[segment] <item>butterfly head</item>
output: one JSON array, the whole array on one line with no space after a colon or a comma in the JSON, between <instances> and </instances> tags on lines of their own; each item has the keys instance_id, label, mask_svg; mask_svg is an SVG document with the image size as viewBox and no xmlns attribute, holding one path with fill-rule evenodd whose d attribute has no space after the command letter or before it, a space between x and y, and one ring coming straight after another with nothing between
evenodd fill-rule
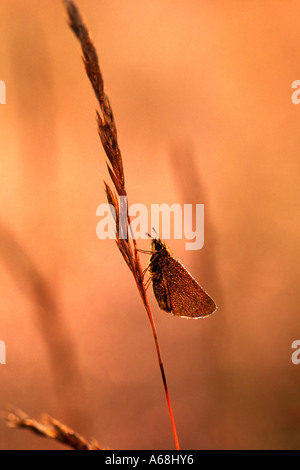
<instances>
[{"instance_id":1,"label":"butterfly head","mask_svg":"<svg viewBox=\"0 0 300 470\"><path fill-rule=\"evenodd\" d=\"M158 238L153 238L151 244L151 248L153 252L160 252L165 246L163 242Z\"/></svg>"}]
</instances>

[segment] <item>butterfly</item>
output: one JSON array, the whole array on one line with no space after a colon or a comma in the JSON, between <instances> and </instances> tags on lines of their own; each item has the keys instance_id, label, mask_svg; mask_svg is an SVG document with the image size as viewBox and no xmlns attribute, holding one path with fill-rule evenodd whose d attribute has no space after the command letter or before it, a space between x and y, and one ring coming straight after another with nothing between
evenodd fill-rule
<instances>
[{"instance_id":1,"label":"butterfly","mask_svg":"<svg viewBox=\"0 0 300 470\"><path fill-rule=\"evenodd\" d=\"M182 264L176 259L175 259L170 251L160 238L153 238L151 244L151 255L148 267L154 294L160 308L167 312L171 312L176 316L188 318L204 318L214 313L217 308L216 304L212 299L202 288Z\"/></svg>"}]
</instances>

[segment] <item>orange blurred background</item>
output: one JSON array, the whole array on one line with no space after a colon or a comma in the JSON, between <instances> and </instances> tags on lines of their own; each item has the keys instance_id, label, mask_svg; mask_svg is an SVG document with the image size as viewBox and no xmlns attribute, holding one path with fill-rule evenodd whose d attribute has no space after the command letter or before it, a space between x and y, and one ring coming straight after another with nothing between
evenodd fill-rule
<instances>
[{"instance_id":1,"label":"orange blurred background","mask_svg":"<svg viewBox=\"0 0 300 470\"><path fill-rule=\"evenodd\" d=\"M185 241L168 241L168 245L219 305L216 314L206 320L188 321L160 311L149 288L181 447L185 449L300 449L300 367L291 362L293 340L300 339L299 306L299 201L300 107L291 102L291 83L300 78L300 6L298 1L200 1L78 0L77 4L89 26L99 57L106 88L114 111L124 163L129 203L205 203L205 245L201 251L184 251ZM6 343L7 365L0 365L0 410L11 404L38 418L44 411L64 422L89 439L96 438L101 445L116 449L174 449L174 443L150 327L132 277L113 241L96 238L97 205L106 202L102 177L108 179L103 150L96 131L96 100L84 71L79 44L66 24L66 16L61 1L2 0L0 6L0 80L6 81L6 105L0 105L0 170L1 174L0 261L0 339ZM0 423L0 449L61 449L62 445L40 438L27 431L8 429L3 419ZM147 249L150 242L142 240L139 247ZM141 255L145 267L149 258Z\"/></svg>"}]
</instances>

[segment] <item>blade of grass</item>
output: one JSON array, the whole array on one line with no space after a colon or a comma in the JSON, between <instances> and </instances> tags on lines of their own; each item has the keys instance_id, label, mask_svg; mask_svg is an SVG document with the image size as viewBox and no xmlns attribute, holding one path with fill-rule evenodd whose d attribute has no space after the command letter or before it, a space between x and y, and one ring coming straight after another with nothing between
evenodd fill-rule
<instances>
[{"instance_id":1,"label":"blade of grass","mask_svg":"<svg viewBox=\"0 0 300 470\"><path fill-rule=\"evenodd\" d=\"M47 415L44 415L37 420L29 416L23 411L19 409L12 409L6 415L6 420L9 427L29 430L38 435L50 439L52 439L69 446L75 450L103 450L96 441L90 443L75 431L59 421Z\"/></svg>"},{"instance_id":2,"label":"blade of grass","mask_svg":"<svg viewBox=\"0 0 300 470\"><path fill-rule=\"evenodd\" d=\"M97 113L98 132L108 160L107 164L109 173L118 195L121 196L127 196L121 151L118 145L116 127L109 99L104 91L104 84L96 50L92 42L88 31L74 2L70 0L63 0L68 16L70 27L81 44L82 53L86 72L94 90L100 109ZM166 398L176 449L180 449L170 397L155 324L154 319L147 296L143 277L143 273L138 253L137 243L134 237L125 239L119 239L117 229L116 240L118 247L122 254L133 275L150 322ZM118 215L120 211L117 199L107 183L105 183L105 190L108 198L108 202L113 204ZM127 211L127 229L131 230L130 219Z\"/></svg>"}]
</instances>

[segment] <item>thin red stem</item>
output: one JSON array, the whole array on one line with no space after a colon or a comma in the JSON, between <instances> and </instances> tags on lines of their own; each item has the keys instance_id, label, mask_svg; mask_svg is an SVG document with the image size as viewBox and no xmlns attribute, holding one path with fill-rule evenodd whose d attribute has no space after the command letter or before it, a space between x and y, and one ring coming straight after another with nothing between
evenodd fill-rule
<instances>
[{"instance_id":1,"label":"thin red stem","mask_svg":"<svg viewBox=\"0 0 300 470\"><path fill-rule=\"evenodd\" d=\"M171 402L167 384L166 377L160 349L158 339L156 327L154 319L148 299L146 292L144 283L143 278L143 273L140 262L136 241L134 237L132 237L134 247L137 272L139 278L137 281L138 288L151 325L158 360L163 383L166 398L170 417L172 430L174 438L176 449L180 450L179 442ZM131 230L129 215L128 217L128 225Z\"/></svg>"},{"instance_id":2,"label":"thin red stem","mask_svg":"<svg viewBox=\"0 0 300 470\"><path fill-rule=\"evenodd\" d=\"M158 339L157 335L156 328L152 312L149 304L148 299L145 293L144 294L143 302L149 318L155 343L158 360L162 378L170 417L173 434L175 442L176 450L180 450L179 442L174 417L169 394L164 367L162 360Z\"/></svg>"}]
</instances>

